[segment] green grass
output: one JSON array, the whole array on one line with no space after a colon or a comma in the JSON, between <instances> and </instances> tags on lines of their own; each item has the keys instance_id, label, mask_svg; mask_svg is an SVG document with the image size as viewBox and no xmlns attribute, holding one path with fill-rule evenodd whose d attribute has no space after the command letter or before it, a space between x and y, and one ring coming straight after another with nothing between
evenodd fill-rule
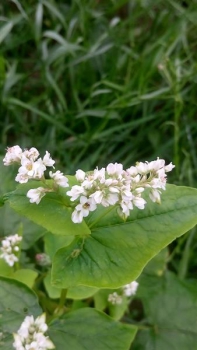
<instances>
[{"instance_id":1,"label":"green grass","mask_svg":"<svg viewBox=\"0 0 197 350\"><path fill-rule=\"evenodd\" d=\"M195 113L196 107L196 82L197 76L196 53L196 43L197 5L196 1L179 2L171 1L144 1L72 1L37 1L8 1L1 5L1 25L0 30L1 52L0 60L1 94L0 128L1 132L0 150L2 154L7 145L20 144L25 147L35 146L43 151L47 148L69 172L73 172L79 167L86 169L107 164L110 161L117 161L129 165L138 160L148 160L159 156L176 163L176 174L174 178L177 182L193 183L197 167L196 138L197 130ZM119 18L119 22L113 27L113 18Z\"/></svg>"}]
</instances>

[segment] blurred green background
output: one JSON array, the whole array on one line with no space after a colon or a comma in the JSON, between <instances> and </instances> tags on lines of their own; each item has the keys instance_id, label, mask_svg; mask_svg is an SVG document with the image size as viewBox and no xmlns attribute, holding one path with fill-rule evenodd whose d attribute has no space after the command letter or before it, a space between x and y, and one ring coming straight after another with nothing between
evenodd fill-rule
<instances>
[{"instance_id":1,"label":"blurred green background","mask_svg":"<svg viewBox=\"0 0 197 350\"><path fill-rule=\"evenodd\" d=\"M78 167L88 171L96 166L104 166L110 162L121 162L128 167L137 161L152 160L158 156L176 164L176 169L170 179L173 183L196 185L197 155L196 149L197 135L196 113L197 77L196 49L197 1L149 0L130 1L118 0L36 0L9 0L0 3L0 100L0 153L4 155L6 147L18 144L24 148L35 146L42 152L48 150L66 173L74 173Z\"/></svg>"}]
</instances>

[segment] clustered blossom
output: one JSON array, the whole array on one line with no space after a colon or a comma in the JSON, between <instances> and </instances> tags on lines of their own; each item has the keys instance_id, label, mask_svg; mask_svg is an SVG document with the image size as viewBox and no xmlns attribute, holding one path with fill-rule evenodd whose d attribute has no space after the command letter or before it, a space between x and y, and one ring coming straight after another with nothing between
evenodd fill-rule
<instances>
[{"instance_id":1,"label":"clustered blossom","mask_svg":"<svg viewBox=\"0 0 197 350\"><path fill-rule=\"evenodd\" d=\"M135 166L132 166L124 170L122 164L116 163L109 163L106 168L96 169L86 174L82 169L77 170L75 176L78 182L78 184L71 187L67 194L74 205L74 209L72 213L72 221L75 223L81 223L84 217L86 217L92 212L96 210L99 205L107 207L116 205L119 216L125 220L130 214L130 211L136 207L141 210L145 209L146 201L143 197L143 193L148 187L150 199L154 202L160 203L161 191L166 189L167 173L175 167L172 163L165 165L165 160L157 158L157 160L149 162L137 162ZM43 158L39 158L39 153L37 149L33 148L23 151L18 145L7 149L7 152L3 160L5 165L7 166L13 163L18 163L21 165L15 180L20 183L25 183L30 179L43 180L46 167L54 167L55 162L51 157L48 150ZM30 189L27 193L30 203L34 203L39 204L42 198L49 192L56 191L58 186L63 187L69 187L68 180L59 170L55 172L50 171L49 175L53 181L53 188L45 186L34 189Z\"/></svg>"},{"instance_id":2,"label":"clustered blossom","mask_svg":"<svg viewBox=\"0 0 197 350\"><path fill-rule=\"evenodd\" d=\"M7 264L12 267L18 260L17 254L19 250L19 246L20 242L22 239L22 237L17 234L14 235L5 237L6 238L2 240L0 250L0 258L4 259Z\"/></svg>"},{"instance_id":3,"label":"clustered blossom","mask_svg":"<svg viewBox=\"0 0 197 350\"><path fill-rule=\"evenodd\" d=\"M96 210L97 206L100 204L105 207L116 205L118 206L118 213L124 220L130 215L130 211L133 210L134 206L140 209L144 209L146 202L144 198L142 198L142 194L146 188L150 189L149 195L150 199L154 202L160 203L160 198L161 190L165 190L167 177L166 173L172 170L175 166L171 163L166 166L164 160L158 158L156 161L141 163L143 162L136 163L136 165L124 170L122 164L115 163L111 163L105 168L100 169L96 168L93 172L86 173L82 170L78 169L75 176L80 185L74 185L67 193L73 202L78 201L72 214L72 220L74 223L78 223L82 222L83 218L88 216L90 212Z\"/></svg>"},{"instance_id":4,"label":"clustered blossom","mask_svg":"<svg viewBox=\"0 0 197 350\"><path fill-rule=\"evenodd\" d=\"M118 292L114 292L110 294L109 293L108 300L108 301L114 305L116 304L119 305L122 303L122 296L117 293Z\"/></svg>"},{"instance_id":5,"label":"clustered blossom","mask_svg":"<svg viewBox=\"0 0 197 350\"><path fill-rule=\"evenodd\" d=\"M134 281L130 283L125 285L122 288L123 290L123 294L128 297L129 297L136 294L139 284L138 282Z\"/></svg>"},{"instance_id":6,"label":"clustered blossom","mask_svg":"<svg viewBox=\"0 0 197 350\"><path fill-rule=\"evenodd\" d=\"M121 304L123 300L123 296L130 297L136 294L139 284L138 282L134 281L130 283L125 285L120 289L122 289L122 293L121 295L116 292L114 292L108 296L108 301L114 305L117 304Z\"/></svg>"},{"instance_id":7,"label":"clustered blossom","mask_svg":"<svg viewBox=\"0 0 197 350\"><path fill-rule=\"evenodd\" d=\"M13 347L17 350L41 350L54 349L55 347L51 340L50 341L49 337L44 335L48 328L47 324L45 322L45 314L42 314L42 315L38 317L34 320L34 316L26 316L24 321L22 322L21 326L17 332L18 333L14 333L14 340Z\"/></svg>"},{"instance_id":8,"label":"clustered blossom","mask_svg":"<svg viewBox=\"0 0 197 350\"><path fill-rule=\"evenodd\" d=\"M24 183L28 182L29 179L42 179L44 175L44 173L47 167L53 167L53 166L55 162L51 157L49 152L47 150L45 155L42 160L42 158L37 158L39 157L39 153L37 149L33 147L32 149L22 151L22 149L17 145L7 149L7 152L3 160L4 164L4 165L8 166L14 163L16 163L20 164L20 165L17 176L16 176L15 180L20 183Z\"/></svg>"},{"instance_id":9,"label":"clustered blossom","mask_svg":"<svg viewBox=\"0 0 197 350\"><path fill-rule=\"evenodd\" d=\"M39 153L37 149L33 147L28 150L23 150L17 145L7 149L7 152L3 160L5 166L8 166L14 163L20 164L17 175L15 178L16 181L20 183L27 183L30 179L39 180L44 180L44 173L48 167L54 167L55 161L51 157L49 152L47 151L43 158L43 159L39 157ZM32 189L27 192L27 197L30 199L30 203L34 203L39 204L41 200L46 194L48 192L53 192L57 186L65 187L69 186L67 178L59 170L55 172L50 171L49 174L50 178L53 179L54 187L53 189L45 187L39 187L35 189Z\"/></svg>"}]
</instances>

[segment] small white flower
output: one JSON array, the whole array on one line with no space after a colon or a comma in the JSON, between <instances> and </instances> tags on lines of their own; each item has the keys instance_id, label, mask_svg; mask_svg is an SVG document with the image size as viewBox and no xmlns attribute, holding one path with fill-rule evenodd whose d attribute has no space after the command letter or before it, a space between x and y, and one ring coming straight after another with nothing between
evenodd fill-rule
<instances>
[{"instance_id":1,"label":"small white flower","mask_svg":"<svg viewBox=\"0 0 197 350\"><path fill-rule=\"evenodd\" d=\"M67 191L67 195L71 197L71 201L74 201L80 197L80 195L85 194L85 190L82 186L74 185L71 189L70 191Z\"/></svg>"},{"instance_id":2,"label":"small white flower","mask_svg":"<svg viewBox=\"0 0 197 350\"><path fill-rule=\"evenodd\" d=\"M107 207L107 206L111 205L115 205L118 201L119 199L119 195L116 193L109 193L102 199L101 203L102 205Z\"/></svg>"},{"instance_id":3,"label":"small white flower","mask_svg":"<svg viewBox=\"0 0 197 350\"><path fill-rule=\"evenodd\" d=\"M90 190L92 188L94 181L92 178L87 178L82 182L81 186L85 189L83 190Z\"/></svg>"},{"instance_id":4,"label":"small white flower","mask_svg":"<svg viewBox=\"0 0 197 350\"><path fill-rule=\"evenodd\" d=\"M28 191L26 196L30 199L30 203L34 203L39 204L41 200L45 195L47 191L46 192L46 188L40 187L39 187L35 189L31 189Z\"/></svg>"},{"instance_id":5,"label":"small white flower","mask_svg":"<svg viewBox=\"0 0 197 350\"><path fill-rule=\"evenodd\" d=\"M44 163L40 157L38 160L33 163L33 165L32 169L29 173L30 178L37 179L41 179L44 175L45 169L46 171L46 167Z\"/></svg>"},{"instance_id":6,"label":"small white flower","mask_svg":"<svg viewBox=\"0 0 197 350\"><path fill-rule=\"evenodd\" d=\"M59 171L57 171L54 173L53 173L50 171L49 173L50 177L54 180L56 184L62 187L69 187L68 180L68 178L67 177L63 175L63 173L58 170Z\"/></svg>"},{"instance_id":7,"label":"small white flower","mask_svg":"<svg viewBox=\"0 0 197 350\"><path fill-rule=\"evenodd\" d=\"M39 157L39 153L37 149L33 147L28 150L26 150L23 152L23 156L24 156L29 159L33 161L34 161Z\"/></svg>"},{"instance_id":8,"label":"small white flower","mask_svg":"<svg viewBox=\"0 0 197 350\"><path fill-rule=\"evenodd\" d=\"M105 181L105 168L101 168L100 171L97 167L96 169L94 169L93 175L93 179L95 180L99 180L100 183L104 183Z\"/></svg>"},{"instance_id":9,"label":"small white flower","mask_svg":"<svg viewBox=\"0 0 197 350\"><path fill-rule=\"evenodd\" d=\"M119 207L118 212L119 216L123 217L125 220L130 214L130 210L133 210L133 205L131 201L121 201L120 205L120 209Z\"/></svg>"},{"instance_id":10,"label":"small white flower","mask_svg":"<svg viewBox=\"0 0 197 350\"><path fill-rule=\"evenodd\" d=\"M134 205L140 209L144 209L146 202L143 198L139 197L134 197L133 202Z\"/></svg>"},{"instance_id":11,"label":"small white flower","mask_svg":"<svg viewBox=\"0 0 197 350\"><path fill-rule=\"evenodd\" d=\"M49 167L53 167L53 166L55 162L51 157L49 152L47 150L46 153L44 157L43 158L43 163L44 165Z\"/></svg>"},{"instance_id":12,"label":"small white flower","mask_svg":"<svg viewBox=\"0 0 197 350\"><path fill-rule=\"evenodd\" d=\"M103 192L100 190L99 190L95 192L90 195L90 198L93 198L95 202L95 203L100 204L102 202L103 198Z\"/></svg>"},{"instance_id":13,"label":"small white flower","mask_svg":"<svg viewBox=\"0 0 197 350\"><path fill-rule=\"evenodd\" d=\"M168 172L172 170L172 169L176 166L172 164L172 162L166 166L165 167L165 171Z\"/></svg>"},{"instance_id":14,"label":"small white flower","mask_svg":"<svg viewBox=\"0 0 197 350\"><path fill-rule=\"evenodd\" d=\"M159 204L161 203L160 194L161 192L160 191L155 189L151 189L150 193L149 194L150 199L154 202L158 203Z\"/></svg>"},{"instance_id":15,"label":"small white flower","mask_svg":"<svg viewBox=\"0 0 197 350\"><path fill-rule=\"evenodd\" d=\"M7 152L3 160L4 165L7 166L8 166L16 162L19 163L20 163L21 158L22 154L22 150L17 144L16 146L10 147L7 149Z\"/></svg>"},{"instance_id":16,"label":"small white flower","mask_svg":"<svg viewBox=\"0 0 197 350\"><path fill-rule=\"evenodd\" d=\"M82 222L83 218L88 216L90 211L92 211L96 210L96 206L97 208L95 201L91 198L88 199L87 197L83 196L81 196L80 199L80 204L78 204L75 208L74 212L72 214L72 221L76 223L78 223Z\"/></svg>"},{"instance_id":17,"label":"small white flower","mask_svg":"<svg viewBox=\"0 0 197 350\"><path fill-rule=\"evenodd\" d=\"M123 288L124 295L128 297L129 297L136 294L138 287L139 283L135 281L134 281L130 283L125 285L121 288Z\"/></svg>"},{"instance_id":18,"label":"small white flower","mask_svg":"<svg viewBox=\"0 0 197 350\"><path fill-rule=\"evenodd\" d=\"M147 174L149 172L149 168L148 163L138 162L136 164L136 168L138 172L138 173L143 174Z\"/></svg>"},{"instance_id":19,"label":"small white flower","mask_svg":"<svg viewBox=\"0 0 197 350\"><path fill-rule=\"evenodd\" d=\"M80 169L78 171L77 169L75 176L77 180L81 182L84 181L86 175L84 171Z\"/></svg>"},{"instance_id":20,"label":"small white flower","mask_svg":"<svg viewBox=\"0 0 197 350\"><path fill-rule=\"evenodd\" d=\"M149 162L148 165L149 172L150 171L157 171L162 168L164 168L165 164L165 160L157 158L157 160Z\"/></svg>"},{"instance_id":21,"label":"small white flower","mask_svg":"<svg viewBox=\"0 0 197 350\"><path fill-rule=\"evenodd\" d=\"M126 173L128 173L131 177L132 175L132 177L137 175L138 173L138 171L136 167L134 166L129 167L131 168L126 169Z\"/></svg>"},{"instance_id":22,"label":"small white flower","mask_svg":"<svg viewBox=\"0 0 197 350\"><path fill-rule=\"evenodd\" d=\"M18 171L18 173L15 179L17 182L24 183L28 181L30 179L41 179L43 176L46 169L46 167L43 163L42 159L40 158L36 161L34 162L33 160L29 159L24 156L22 156L21 161L21 166Z\"/></svg>"},{"instance_id":23,"label":"small white flower","mask_svg":"<svg viewBox=\"0 0 197 350\"><path fill-rule=\"evenodd\" d=\"M121 296L116 293L118 292L113 292L115 293L109 294L108 299L109 302L115 305L116 304L121 304L122 302L122 298Z\"/></svg>"},{"instance_id":24,"label":"small white flower","mask_svg":"<svg viewBox=\"0 0 197 350\"><path fill-rule=\"evenodd\" d=\"M41 314L43 315L38 316L36 320L35 319L35 324L38 328L40 332L45 333L47 331L48 327L46 323L45 324L46 319L46 315L45 314Z\"/></svg>"},{"instance_id":25,"label":"small white flower","mask_svg":"<svg viewBox=\"0 0 197 350\"><path fill-rule=\"evenodd\" d=\"M72 221L75 223L81 223L83 220L83 213L80 211L78 211L75 209L72 214Z\"/></svg>"},{"instance_id":26,"label":"small white flower","mask_svg":"<svg viewBox=\"0 0 197 350\"><path fill-rule=\"evenodd\" d=\"M109 175L121 175L123 171L123 165L118 163L111 163L109 164L108 165L106 169L108 174Z\"/></svg>"}]
</instances>

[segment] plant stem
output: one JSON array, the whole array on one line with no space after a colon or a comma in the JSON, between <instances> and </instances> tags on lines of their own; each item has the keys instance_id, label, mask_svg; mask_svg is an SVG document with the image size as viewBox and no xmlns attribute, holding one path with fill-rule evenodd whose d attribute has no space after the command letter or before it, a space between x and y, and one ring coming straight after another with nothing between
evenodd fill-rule
<instances>
[{"instance_id":1,"label":"plant stem","mask_svg":"<svg viewBox=\"0 0 197 350\"><path fill-rule=\"evenodd\" d=\"M64 307L67 294L68 289L62 289L61 292L60 298L58 306L55 311L55 314L61 316L64 312Z\"/></svg>"}]
</instances>

